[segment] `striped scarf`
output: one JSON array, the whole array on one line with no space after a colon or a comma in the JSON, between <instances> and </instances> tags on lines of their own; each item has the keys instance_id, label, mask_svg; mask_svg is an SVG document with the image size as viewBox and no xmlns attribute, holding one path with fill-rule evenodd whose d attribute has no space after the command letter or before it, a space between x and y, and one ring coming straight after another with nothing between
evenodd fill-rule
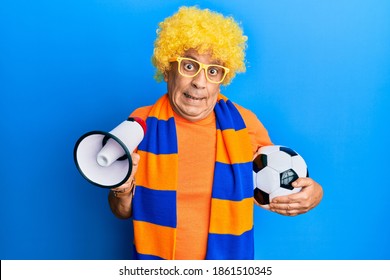
<instances>
[{"instance_id":1,"label":"striped scarf","mask_svg":"<svg viewBox=\"0 0 390 280\"><path fill-rule=\"evenodd\" d=\"M206 259L254 259L253 219L253 199L252 154L249 136L244 122L240 114L232 102L220 94L214 110L216 116L217 142L213 184L212 189L211 208ZM135 255L136 259L174 259L175 255L177 215L176 200L176 193L178 178L178 148L175 122L173 112L167 95L163 95L153 106L146 122L148 128L145 136L138 148L138 152L141 157L137 173L137 186L133 201L133 218Z\"/></svg>"}]
</instances>

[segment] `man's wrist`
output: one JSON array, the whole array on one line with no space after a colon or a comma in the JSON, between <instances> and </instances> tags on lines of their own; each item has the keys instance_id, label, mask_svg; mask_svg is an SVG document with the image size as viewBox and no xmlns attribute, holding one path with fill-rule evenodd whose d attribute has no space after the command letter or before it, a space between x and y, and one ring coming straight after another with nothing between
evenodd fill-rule
<instances>
[{"instance_id":1,"label":"man's wrist","mask_svg":"<svg viewBox=\"0 0 390 280\"><path fill-rule=\"evenodd\" d=\"M133 193L135 185L135 178L133 178L133 179L130 186L126 188L124 188L119 190L111 189L110 192L112 196L120 198L120 197L124 197L129 196L130 193Z\"/></svg>"}]
</instances>

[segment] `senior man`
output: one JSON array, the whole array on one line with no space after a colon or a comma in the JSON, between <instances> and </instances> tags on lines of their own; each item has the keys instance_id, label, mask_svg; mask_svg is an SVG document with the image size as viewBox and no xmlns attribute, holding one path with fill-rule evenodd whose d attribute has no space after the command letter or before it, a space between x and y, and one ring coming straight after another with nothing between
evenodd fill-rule
<instances>
[{"instance_id":1,"label":"senior man","mask_svg":"<svg viewBox=\"0 0 390 280\"><path fill-rule=\"evenodd\" d=\"M247 37L234 19L206 9L202 10L196 7L181 7L176 13L159 24L152 62L157 70L155 79L167 82L167 91L152 105L136 109L131 115L146 120L148 130L136 153L132 155L134 167L129 181L123 185L110 191L109 202L112 211L118 218L133 218L134 234L134 250L136 259L254 259L252 160L260 147L273 144L266 129L252 112L231 101L221 93L221 85L228 85L237 73L245 71L245 53ZM280 214L293 216L304 213L314 208L322 199L322 187L311 178L299 178L292 185L302 188L299 193L276 198L265 208Z\"/></svg>"}]
</instances>

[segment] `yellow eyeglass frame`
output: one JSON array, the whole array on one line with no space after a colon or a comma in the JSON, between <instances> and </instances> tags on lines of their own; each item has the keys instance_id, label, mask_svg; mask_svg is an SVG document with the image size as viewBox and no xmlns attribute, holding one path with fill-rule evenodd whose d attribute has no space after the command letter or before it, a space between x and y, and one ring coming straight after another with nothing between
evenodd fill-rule
<instances>
[{"instance_id":1,"label":"yellow eyeglass frame","mask_svg":"<svg viewBox=\"0 0 390 280\"><path fill-rule=\"evenodd\" d=\"M203 68L205 70L206 78L210 83L218 84L222 83L228 73L229 73L230 69L226 67L216 64L205 64L198 61L194 59L185 57L179 57L181 56L170 59L169 62L178 62L178 71L182 76L191 78L197 76ZM195 74L191 75L183 73L181 70L181 63L183 60L187 60L195 63L199 65L199 69L197 70ZM209 75L208 70L210 67L214 67L221 68L225 71L221 79L217 81L210 79Z\"/></svg>"}]
</instances>

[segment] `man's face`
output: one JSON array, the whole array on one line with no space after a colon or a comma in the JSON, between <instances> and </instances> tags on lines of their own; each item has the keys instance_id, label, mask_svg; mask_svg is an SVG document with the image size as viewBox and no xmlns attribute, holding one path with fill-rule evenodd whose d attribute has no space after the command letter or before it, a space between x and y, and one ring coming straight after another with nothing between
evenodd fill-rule
<instances>
[{"instance_id":1,"label":"man's face","mask_svg":"<svg viewBox=\"0 0 390 280\"><path fill-rule=\"evenodd\" d=\"M218 94L220 90L220 84L212 83L208 81L204 70L202 70L194 77L186 77L181 75L178 71L178 62L172 62L171 69L165 75L165 80L167 83L169 100L174 111L182 117L191 121L196 121L204 119L212 112L217 101ZM212 60L211 55L207 54L199 54L194 50L188 50L182 57L191 58L205 64L220 64L216 61Z\"/></svg>"}]
</instances>

